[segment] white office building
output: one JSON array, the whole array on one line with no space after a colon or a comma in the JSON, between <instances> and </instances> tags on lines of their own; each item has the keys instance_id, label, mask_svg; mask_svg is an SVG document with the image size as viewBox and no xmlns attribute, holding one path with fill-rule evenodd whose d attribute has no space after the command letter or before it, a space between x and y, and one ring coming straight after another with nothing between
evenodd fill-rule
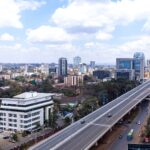
<instances>
[{"instance_id":1,"label":"white office building","mask_svg":"<svg viewBox=\"0 0 150 150\"><path fill-rule=\"evenodd\" d=\"M53 102L52 97L53 99L54 94L48 93L26 92L11 98L1 98L0 101L0 129L5 130L20 131L30 131L34 130L37 126L38 125L43 125L45 120L48 120L49 118L50 113L53 112Z\"/></svg>"}]
</instances>

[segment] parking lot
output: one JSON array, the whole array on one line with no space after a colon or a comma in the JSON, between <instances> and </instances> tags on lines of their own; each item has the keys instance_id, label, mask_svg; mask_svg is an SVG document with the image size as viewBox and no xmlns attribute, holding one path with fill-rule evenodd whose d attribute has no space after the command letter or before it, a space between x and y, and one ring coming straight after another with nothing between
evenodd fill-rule
<instances>
[{"instance_id":1,"label":"parking lot","mask_svg":"<svg viewBox=\"0 0 150 150\"><path fill-rule=\"evenodd\" d=\"M10 139L6 137L9 137L11 133L12 132L6 131L4 131L0 133L0 150L4 150L5 146L5 145L9 145L10 144L9 140ZM3 139L4 137L6 138L8 139Z\"/></svg>"},{"instance_id":2,"label":"parking lot","mask_svg":"<svg viewBox=\"0 0 150 150\"><path fill-rule=\"evenodd\" d=\"M0 134L0 150L9 150L13 148L22 144L23 143L25 143L31 140L32 139L36 138L37 137L45 134L50 132L52 130L49 128L47 129L46 129L42 131L33 133L28 135L24 137L21 137L23 136L19 133L17 134L18 136L18 142L16 142L14 143L9 141L9 138L5 139L4 138L4 137L8 137L10 136L12 132L10 131L4 131L1 133Z\"/></svg>"}]
</instances>

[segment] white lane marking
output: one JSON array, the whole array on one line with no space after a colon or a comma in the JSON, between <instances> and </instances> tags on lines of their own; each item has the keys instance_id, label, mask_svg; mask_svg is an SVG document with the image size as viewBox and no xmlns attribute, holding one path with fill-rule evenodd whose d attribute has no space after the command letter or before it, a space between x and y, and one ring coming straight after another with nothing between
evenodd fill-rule
<instances>
[{"instance_id":1,"label":"white lane marking","mask_svg":"<svg viewBox=\"0 0 150 150\"><path fill-rule=\"evenodd\" d=\"M111 125L105 124L100 124L92 123L91 125L99 126L106 127L111 127Z\"/></svg>"}]
</instances>

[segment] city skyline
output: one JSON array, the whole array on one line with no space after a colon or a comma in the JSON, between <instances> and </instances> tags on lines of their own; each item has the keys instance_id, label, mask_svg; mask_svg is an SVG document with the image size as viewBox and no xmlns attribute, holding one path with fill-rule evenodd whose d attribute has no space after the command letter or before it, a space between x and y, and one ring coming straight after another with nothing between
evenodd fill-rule
<instances>
[{"instance_id":1,"label":"city skyline","mask_svg":"<svg viewBox=\"0 0 150 150\"><path fill-rule=\"evenodd\" d=\"M78 56L82 57L82 62L88 63L92 60L96 61L97 64L115 64L116 58L124 57L131 58L136 51L144 52L146 59L150 58L149 50L150 46L149 43L150 37L149 33L150 29L150 12L149 7L150 2L146 0L138 0L134 1L130 0L102 0L101 2L97 0L84 0L80 1L76 0L33 0L29 1L25 0L20 1L12 0L7 0L3 1L0 1L0 13L5 15L0 17L0 53L1 51L0 59L2 63L45 63L58 62L59 57L66 57L69 63L73 63L73 57Z\"/></svg>"}]
</instances>

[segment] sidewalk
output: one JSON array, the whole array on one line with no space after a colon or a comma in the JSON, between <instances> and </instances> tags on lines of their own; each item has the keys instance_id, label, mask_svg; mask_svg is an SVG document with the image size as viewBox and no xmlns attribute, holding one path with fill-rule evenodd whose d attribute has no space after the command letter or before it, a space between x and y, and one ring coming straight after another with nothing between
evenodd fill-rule
<instances>
[{"instance_id":1,"label":"sidewalk","mask_svg":"<svg viewBox=\"0 0 150 150\"><path fill-rule=\"evenodd\" d=\"M53 131L52 130L51 128L48 129L46 129L42 131L30 134L30 135L23 137L20 135L19 137L19 141L15 143L8 142L10 141L8 140L3 140L5 141L1 143L0 146L1 149L0 150L9 150L15 148L13 147L17 147L21 145L22 144L27 143L27 142L37 138L37 137L44 136L46 134Z\"/></svg>"}]
</instances>

